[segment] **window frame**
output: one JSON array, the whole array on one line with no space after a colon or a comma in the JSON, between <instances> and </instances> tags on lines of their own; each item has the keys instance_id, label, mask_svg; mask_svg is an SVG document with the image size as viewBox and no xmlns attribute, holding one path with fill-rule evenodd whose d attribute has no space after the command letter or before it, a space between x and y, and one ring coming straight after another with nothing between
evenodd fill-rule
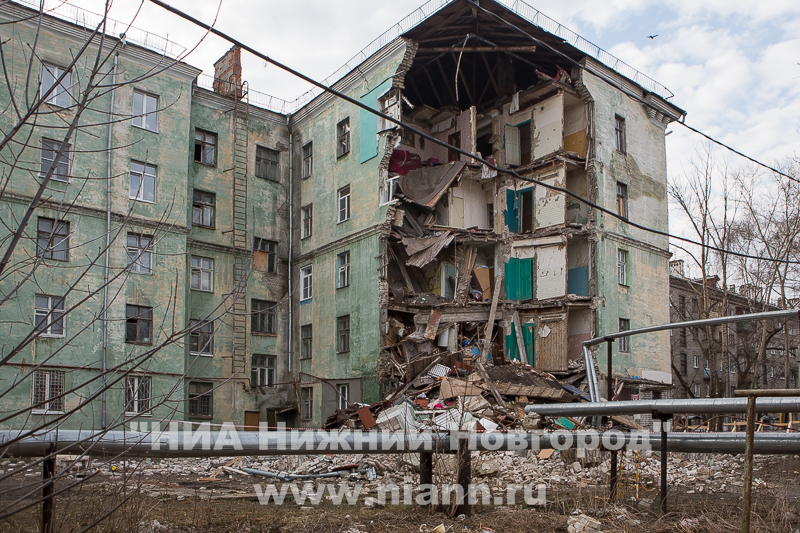
<instances>
[{"instance_id":1,"label":"window frame","mask_svg":"<svg viewBox=\"0 0 800 533\"><path fill-rule=\"evenodd\" d=\"M278 242L259 237L254 237L254 241L253 248L255 253L263 253L267 254L267 264L266 273L273 273L277 272L277 264Z\"/></svg>"},{"instance_id":2,"label":"window frame","mask_svg":"<svg viewBox=\"0 0 800 533\"><path fill-rule=\"evenodd\" d=\"M629 251L624 249L618 248L617 252L618 284L622 286L629 287Z\"/></svg>"},{"instance_id":3,"label":"window frame","mask_svg":"<svg viewBox=\"0 0 800 533\"><path fill-rule=\"evenodd\" d=\"M300 416L301 420L313 420L314 394L314 389L310 386L300 388Z\"/></svg>"},{"instance_id":4,"label":"window frame","mask_svg":"<svg viewBox=\"0 0 800 533\"><path fill-rule=\"evenodd\" d=\"M300 360L311 360L313 357L313 324L308 324L306 325L301 325L300 332L301 347L300 356ZM309 334L305 335L307 331Z\"/></svg>"},{"instance_id":5,"label":"window frame","mask_svg":"<svg viewBox=\"0 0 800 533\"><path fill-rule=\"evenodd\" d=\"M71 92L72 84L72 72L56 65L46 62L42 62L42 67L40 83L40 97L56 84L56 82L61 75L67 73L62 81L44 102L51 105L65 109L70 107L73 103ZM49 86L45 87L45 73L52 78L52 82ZM64 95L62 102L58 99Z\"/></svg>"},{"instance_id":6,"label":"window frame","mask_svg":"<svg viewBox=\"0 0 800 533\"><path fill-rule=\"evenodd\" d=\"M337 225L347 221L351 219L351 189L349 184L337 190Z\"/></svg>"},{"instance_id":7,"label":"window frame","mask_svg":"<svg viewBox=\"0 0 800 533\"><path fill-rule=\"evenodd\" d=\"M210 229L215 229L216 219L216 194L214 193L197 189L193 189L192 210L192 226ZM210 224L206 224L206 215L209 209L211 217ZM200 222L195 222L195 215L197 209L200 215Z\"/></svg>"},{"instance_id":8,"label":"window frame","mask_svg":"<svg viewBox=\"0 0 800 533\"><path fill-rule=\"evenodd\" d=\"M190 332L189 337L189 350L191 356L214 357L214 322L205 320L191 319L189 325Z\"/></svg>"},{"instance_id":9,"label":"window frame","mask_svg":"<svg viewBox=\"0 0 800 533\"><path fill-rule=\"evenodd\" d=\"M37 337L44 338L65 338L66 334L65 329L65 298L62 296L58 296L42 294L34 294L34 327ZM40 307L37 300L47 298L46 307ZM53 333L53 326L60 325L61 333ZM38 322L40 318L47 327L40 329ZM60 309L57 307L60 303Z\"/></svg>"},{"instance_id":10,"label":"window frame","mask_svg":"<svg viewBox=\"0 0 800 533\"><path fill-rule=\"evenodd\" d=\"M309 204L301 207L301 223L300 227L301 233L301 240L306 239L311 237L313 233L313 204Z\"/></svg>"},{"instance_id":11,"label":"window frame","mask_svg":"<svg viewBox=\"0 0 800 533\"><path fill-rule=\"evenodd\" d=\"M699 355L694 355L693 358L693 368L695 369L699 369Z\"/></svg>"},{"instance_id":12,"label":"window frame","mask_svg":"<svg viewBox=\"0 0 800 533\"><path fill-rule=\"evenodd\" d=\"M159 133L159 109L158 104L159 100L159 96L145 91L134 89L132 116L132 126L141 129L155 133ZM136 101L138 95L142 97L141 107L142 111L139 115L136 112ZM154 100L154 110L150 110L147 104L149 99ZM154 121L154 129L147 126L151 117ZM139 119L139 124L136 123Z\"/></svg>"},{"instance_id":13,"label":"window frame","mask_svg":"<svg viewBox=\"0 0 800 533\"><path fill-rule=\"evenodd\" d=\"M680 355L679 353L680 361L680 371L681 375L686 375L688 371L688 360L687 362L688 357L686 353L681 353Z\"/></svg>"},{"instance_id":14,"label":"window frame","mask_svg":"<svg viewBox=\"0 0 800 533\"><path fill-rule=\"evenodd\" d=\"M65 396L62 395L66 392L65 381L66 372L57 370L42 369L34 371L32 376L31 397L32 414L63 414L65 405ZM43 402L42 406L36 407L32 407ZM44 391L38 388L44 386ZM40 395L43 391L44 396Z\"/></svg>"},{"instance_id":15,"label":"window frame","mask_svg":"<svg viewBox=\"0 0 800 533\"><path fill-rule=\"evenodd\" d=\"M189 407L187 413L189 418L209 419L213 419L213 392L214 388L213 383L196 381L190 381L188 385L188 390L187 399ZM202 414L203 403L207 403L206 408L209 414ZM207 402L203 402L202 398L208 398ZM201 390L207 388L207 390ZM193 391L193 386L195 390Z\"/></svg>"},{"instance_id":16,"label":"window frame","mask_svg":"<svg viewBox=\"0 0 800 533\"><path fill-rule=\"evenodd\" d=\"M619 337L619 343L618 347L620 353L630 353L630 337ZM619 331L630 331L630 319L626 318L619 318Z\"/></svg>"},{"instance_id":17,"label":"window frame","mask_svg":"<svg viewBox=\"0 0 800 533\"><path fill-rule=\"evenodd\" d=\"M190 290L195 290L205 292L214 292L214 259L212 258L192 255L190 259ZM203 288L203 273L209 273L209 288ZM210 266L207 268L203 266L203 261L210 261ZM197 279L198 283L196 287L194 282L196 271L198 275ZM199 260L198 266L195 266L195 259Z\"/></svg>"},{"instance_id":18,"label":"window frame","mask_svg":"<svg viewBox=\"0 0 800 533\"><path fill-rule=\"evenodd\" d=\"M349 392L349 383L341 383L336 385L338 409L348 409L350 405Z\"/></svg>"},{"instance_id":19,"label":"window frame","mask_svg":"<svg viewBox=\"0 0 800 533\"><path fill-rule=\"evenodd\" d=\"M280 151L265 147L266 146L256 145L255 166L255 170L254 175L259 178L274 182L280 182ZM274 160L269 158L270 155L274 155Z\"/></svg>"},{"instance_id":20,"label":"window frame","mask_svg":"<svg viewBox=\"0 0 800 533\"><path fill-rule=\"evenodd\" d=\"M311 177L313 173L313 141L309 141L309 142L302 146L302 150L301 154L302 156L301 179L306 179Z\"/></svg>"},{"instance_id":21,"label":"window frame","mask_svg":"<svg viewBox=\"0 0 800 533\"><path fill-rule=\"evenodd\" d=\"M257 299L251 299L251 334L256 335L277 335L277 302ZM262 321L265 328L262 328Z\"/></svg>"},{"instance_id":22,"label":"window frame","mask_svg":"<svg viewBox=\"0 0 800 533\"><path fill-rule=\"evenodd\" d=\"M126 268L129 272L147 275L153 275L154 272L152 260L152 245L153 237L138 233L128 232L126 238L126 255L127 263ZM137 242L135 247L131 247L131 238L135 238ZM141 261L147 257L147 267ZM142 242L147 239L148 243L142 247ZM134 255L132 260L132 250ZM130 267L135 266L135 268Z\"/></svg>"},{"instance_id":23,"label":"window frame","mask_svg":"<svg viewBox=\"0 0 800 533\"><path fill-rule=\"evenodd\" d=\"M250 383L251 387L265 387L272 388L276 386L277 380L276 358L274 355L258 354L251 355L251 370ZM254 382L254 376L256 379ZM264 383L261 382L263 379Z\"/></svg>"},{"instance_id":24,"label":"window frame","mask_svg":"<svg viewBox=\"0 0 800 533\"><path fill-rule=\"evenodd\" d=\"M625 118L615 113L614 125L615 139L615 150L623 154L627 153L626 124Z\"/></svg>"},{"instance_id":25,"label":"window frame","mask_svg":"<svg viewBox=\"0 0 800 533\"><path fill-rule=\"evenodd\" d=\"M150 376L142 376L137 375L133 376L127 376L125 380L124 387L123 401L124 401L123 411L126 416L152 416L152 380ZM142 398L140 392L145 388L146 397ZM133 410L129 409L132 405L136 407Z\"/></svg>"},{"instance_id":26,"label":"window frame","mask_svg":"<svg viewBox=\"0 0 800 533\"><path fill-rule=\"evenodd\" d=\"M350 117L348 116L337 123L336 128L336 147L337 159L345 156L351 152L351 138Z\"/></svg>"},{"instance_id":27,"label":"window frame","mask_svg":"<svg viewBox=\"0 0 800 533\"><path fill-rule=\"evenodd\" d=\"M138 161L131 160L130 164L129 181L129 198L130 200L153 204L157 203L157 166ZM152 200L145 198L145 179L152 182ZM139 185L134 192L132 181L135 174L139 181ZM142 166L141 170L134 169L134 165ZM147 172L152 169L152 174Z\"/></svg>"},{"instance_id":28,"label":"window frame","mask_svg":"<svg viewBox=\"0 0 800 533\"><path fill-rule=\"evenodd\" d=\"M336 327L337 337L337 354L342 354L349 353L351 349L351 327L350 314L337 317Z\"/></svg>"},{"instance_id":29,"label":"window frame","mask_svg":"<svg viewBox=\"0 0 800 533\"><path fill-rule=\"evenodd\" d=\"M218 163L218 134L210 131L199 128L195 128L195 146L194 161L205 166L216 167ZM205 160L205 155L208 151L208 146L212 147L213 159L210 163ZM198 145L200 147L199 160L198 157ZM198 134L202 136L202 138L198 138ZM210 138L214 142L209 142Z\"/></svg>"},{"instance_id":30,"label":"window frame","mask_svg":"<svg viewBox=\"0 0 800 533\"><path fill-rule=\"evenodd\" d=\"M125 343L137 345L153 345L153 307L130 304L126 304L126 330ZM129 340L128 333L128 326L135 322L136 326L136 331L135 340ZM140 340L142 330L141 325L146 324L149 329L149 335L148 340ZM130 312L136 312L137 314L131 316ZM146 311L146 315L142 315L142 311Z\"/></svg>"},{"instance_id":31,"label":"window frame","mask_svg":"<svg viewBox=\"0 0 800 533\"><path fill-rule=\"evenodd\" d=\"M306 265L300 268L300 276L301 288L300 301L310 301L313 297L313 265Z\"/></svg>"},{"instance_id":32,"label":"window frame","mask_svg":"<svg viewBox=\"0 0 800 533\"><path fill-rule=\"evenodd\" d=\"M616 206L617 214L625 220L629 220L628 188L628 185L622 182L618 181L616 183Z\"/></svg>"},{"instance_id":33,"label":"window frame","mask_svg":"<svg viewBox=\"0 0 800 533\"><path fill-rule=\"evenodd\" d=\"M39 216L37 219L37 255L45 259L65 262L69 261L69 249L70 221L62 220ZM50 230L45 230L41 229L42 222L48 222L52 225ZM56 256L57 253L60 256L63 251L63 258ZM56 238L62 239L55 244ZM45 246L41 246L45 240ZM63 244L63 250L61 249Z\"/></svg>"},{"instance_id":34,"label":"window frame","mask_svg":"<svg viewBox=\"0 0 800 533\"><path fill-rule=\"evenodd\" d=\"M399 178L399 176L388 178L386 178L380 187L379 194L379 206L393 205L396 201L394 196Z\"/></svg>"},{"instance_id":35,"label":"window frame","mask_svg":"<svg viewBox=\"0 0 800 533\"><path fill-rule=\"evenodd\" d=\"M337 269L336 274L336 288L339 289L349 287L350 283L350 250L347 250L336 255L336 265Z\"/></svg>"},{"instance_id":36,"label":"window frame","mask_svg":"<svg viewBox=\"0 0 800 533\"><path fill-rule=\"evenodd\" d=\"M40 165L40 170L39 174L40 178L46 177L48 170L55 160L62 141L58 141L47 138L41 138ZM50 178L51 181L56 181L69 184L71 181L71 152L71 144L68 143L66 151L55 165L55 168ZM52 154L51 158L44 157L46 152ZM59 169L64 166L65 173ZM45 168L45 161L49 162Z\"/></svg>"}]
</instances>

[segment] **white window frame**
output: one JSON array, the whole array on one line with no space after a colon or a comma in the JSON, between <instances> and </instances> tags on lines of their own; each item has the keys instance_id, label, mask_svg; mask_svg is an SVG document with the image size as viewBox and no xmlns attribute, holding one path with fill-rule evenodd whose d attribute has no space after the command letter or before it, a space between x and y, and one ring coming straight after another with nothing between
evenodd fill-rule
<instances>
[{"instance_id":1,"label":"white window frame","mask_svg":"<svg viewBox=\"0 0 800 533\"><path fill-rule=\"evenodd\" d=\"M190 355L197 356L213 357L214 353L214 337L215 333L213 321L197 320L192 319L189 325L190 330L189 339ZM193 337L197 337L196 350L192 350Z\"/></svg>"},{"instance_id":2,"label":"white window frame","mask_svg":"<svg viewBox=\"0 0 800 533\"><path fill-rule=\"evenodd\" d=\"M338 200L337 202L338 210L337 208L338 215L336 224L345 222L351 218L351 204L350 200L351 196L351 190L350 185L348 185L339 189L337 195Z\"/></svg>"},{"instance_id":3,"label":"white window frame","mask_svg":"<svg viewBox=\"0 0 800 533\"><path fill-rule=\"evenodd\" d=\"M302 168L301 179L305 179L311 177L313 172L313 141L309 141L309 142L302 146Z\"/></svg>"},{"instance_id":4,"label":"white window frame","mask_svg":"<svg viewBox=\"0 0 800 533\"><path fill-rule=\"evenodd\" d=\"M313 265L306 265L300 269L301 295L300 301L312 300L313 296Z\"/></svg>"},{"instance_id":5,"label":"white window frame","mask_svg":"<svg viewBox=\"0 0 800 533\"><path fill-rule=\"evenodd\" d=\"M71 71L66 71L66 75L59 85L44 102L62 108L69 108L73 103L71 95L72 77ZM40 97L50 89L55 83L58 78L65 72L64 68L51 64L42 62L42 73L40 89ZM45 77L52 78L50 85L45 86Z\"/></svg>"},{"instance_id":6,"label":"white window frame","mask_svg":"<svg viewBox=\"0 0 800 533\"><path fill-rule=\"evenodd\" d=\"M191 256L190 289L208 292L213 292L214 288L214 259L200 256ZM208 281L207 285L204 281ZM197 283L194 282L196 278ZM207 278L203 278L207 275Z\"/></svg>"},{"instance_id":7,"label":"white window frame","mask_svg":"<svg viewBox=\"0 0 800 533\"><path fill-rule=\"evenodd\" d=\"M308 204L308 205L301 207L301 239L305 239L311 237L313 233L313 204Z\"/></svg>"},{"instance_id":8,"label":"white window frame","mask_svg":"<svg viewBox=\"0 0 800 533\"><path fill-rule=\"evenodd\" d=\"M124 400L124 411L126 416L151 416L152 383L151 377L147 376L128 376L125 381ZM133 405L134 409L130 409Z\"/></svg>"},{"instance_id":9,"label":"white window frame","mask_svg":"<svg viewBox=\"0 0 800 533\"><path fill-rule=\"evenodd\" d=\"M628 250L618 249L617 265L618 269L618 284L624 286L629 286L628 278L629 260L629 254Z\"/></svg>"},{"instance_id":10,"label":"white window frame","mask_svg":"<svg viewBox=\"0 0 800 533\"><path fill-rule=\"evenodd\" d=\"M127 256L127 267L130 272L151 275L153 274L152 257L152 236L148 236L135 233L128 233L126 242ZM131 238L137 239L135 245L131 245ZM145 239L148 242L144 243Z\"/></svg>"},{"instance_id":11,"label":"white window frame","mask_svg":"<svg viewBox=\"0 0 800 533\"><path fill-rule=\"evenodd\" d=\"M65 372L53 370L37 370L32 377L31 398L31 405L37 405L37 389L44 386L44 396L40 399L45 401L44 407L37 407L30 411L34 414L64 414L65 397L63 396L55 400L52 399L65 393ZM54 403L57 405L50 405Z\"/></svg>"},{"instance_id":12,"label":"white window frame","mask_svg":"<svg viewBox=\"0 0 800 533\"><path fill-rule=\"evenodd\" d=\"M301 420L313 420L314 404L314 391L313 387L301 387L300 408Z\"/></svg>"},{"instance_id":13,"label":"white window frame","mask_svg":"<svg viewBox=\"0 0 800 533\"><path fill-rule=\"evenodd\" d=\"M159 129L158 96L148 93L142 91L134 90L133 111L132 126L156 133L158 133ZM141 98L141 113L137 113L137 98Z\"/></svg>"},{"instance_id":14,"label":"white window frame","mask_svg":"<svg viewBox=\"0 0 800 533\"><path fill-rule=\"evenodd\" d=\"M693 358L693 367L694 369L698 369L699 367L699 357L698 355L694 355Z\"/></svg>"},{"instance_id":15,"label":"white window frame","mask_svg":"<svg viewBox=\"0 0 800 533\"><path fill-rule=\"evenodd\" d=\"M350 153L351 147L351 138L350 117L346 117L346 118L338 122L336 128L336 136L337 134L336 142L337 158L340 158Z\"/></svg>"},{"instance_id":16,"label":"white window frame","mask_svg":"<svg viewBox=\"0 0 800 533\"><path fill-rule=\"evenodd\" d=\"M194 189L192 203L192 225L195 226L214 230L216 221L216 194L202 190ZM199 221L195 221L195 213L199 213Z\"/></svg>"},{"instance_id":17,"label":"white window frame","mask_svg":"<svg viewBox=\"0 0 800 533\"><path fill-rule=\"evenodd\" d=\"M337 255L336 261L337 265L336 284L336 289L348 287L350 284L350 251L347 250Z\"/></svg>"},{"instance_id":18,"label":"white window frame","mask_svg":"<svg viewBox=\"0 0 800 533\"><path fill-rule=\"evenodd\" d=\"M65 338L65 321L64 316L65 312L65 303L63 297L40 294L35 294L34 301L34 328L40 332L37 336L48 338ZM45 328L38 330L37 323L41 319L44 323L49 325ZM53 333L52 329L59 322L61 326L61 333ZM46 302L45 307L40 306L38 301L46 298ZM60 305L60 310L55 306Z\"/></svg>"},{"instance_id":19,"label":"white window frame","mask_svg":"<svg viewBox=\"0 0 800 533\"><path fill-rule=\"evenodd\" d=\"M337 389L338 409L346 409L350 406L349 397L349 384L337 384L336 389Z\"/></svg>"},{"instance_id":20,"label":"white window frame","mask_svg":"<svg viewBox=\"0 0 800 533\"><path fill-rule=\"evenodd\" d=\"M43 138L41 142L40 167L40 177L45 178L49 169L55 159L62 142L49 139ZM51 176L50 180L65 183L70 183L71 179L71 147L68 143L66 151L59 160ZM50 158L44 155L49 152Z\"/></svg>"},{"instance_id":21,"label":"white window frame","mask_svg":"<svg viewBox=\"0 0 800 533\"><path fill-rule=\"evenodd\" d=\"M253 354L251 360L251 386L266 387L276 387L276 368L275 364L276 360L275 356L259 354Z\"/></svg>"},{"instance_id":22,"label":"white window frame","mask_svg":"<svg viewBox=\"0 0 800 533\"><path fill-rule=\"evenodd\" d=\"M392 205L398 201L394 198L394 195L399 177L386 178L384 184L380 188L379 206Z\"/></svg>"},{"instance_id":23,"label":"white window frame","mask_svg":"<svg viewBox=\"0 0 800 533\"><path fill-rule=\"evenodd\" d=\"M155 204L157 197L156 191L157 175L157 167L152 165L136 161L131 161L129 185L129 199L136 201ZM145 181L152 181L152 200L145 198ZM134 189L133 183L134 175L139 181L139 185Z\"/></svg>"}]
</instances>

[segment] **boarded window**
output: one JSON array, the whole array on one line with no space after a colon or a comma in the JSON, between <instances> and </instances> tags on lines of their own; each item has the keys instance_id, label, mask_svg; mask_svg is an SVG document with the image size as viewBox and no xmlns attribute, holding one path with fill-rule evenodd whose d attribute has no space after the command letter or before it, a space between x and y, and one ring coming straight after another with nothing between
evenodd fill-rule
<instances>
[{"instance_id":1,"label":"boarded window","mask_svg":"<svg viewBox=\"0 0 800 533\"><path fill-rule=\"evenodd\" d=\"M254 240L254 251L255 255L254 260L254 269L260 271L264 271L268 273L272 273L276 272L278 243L276 242L256 237Z\"/></svg>"},{"instance_id":2,"label":"boarded window","mask_svg":"<svg viewBox=\"0 0 800 533\"><path fill-rule=\"evenodd\" d=\"M461 132L456 131L452 134L448 135L448 144L456 148L461 148ZM448 149L448 162L460 161L460 153L452 149Z\"/></svg>"}]
</instances>

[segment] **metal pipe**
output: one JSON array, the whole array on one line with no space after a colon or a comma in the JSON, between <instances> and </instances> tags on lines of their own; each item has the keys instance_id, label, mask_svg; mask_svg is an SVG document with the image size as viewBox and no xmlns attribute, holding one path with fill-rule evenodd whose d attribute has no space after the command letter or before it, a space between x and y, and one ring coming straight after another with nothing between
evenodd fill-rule
<instances>
[{"instance_id":1,"label":"metal pipe","mask_svg":"<svg viewBox=\"0 0 800 533\"><path fill-rule=\"evenodd\" d=\"M292 301L293 293L292 287L293 247L293 207L294 203L293 196L293 135L290 129L289 138L289 197L288 201L289 213L289 232L288 240L289 244L288 259L288 333L287 337L288 353L288 370L289 376L291 378L293 353L293 333L292 329L293 325L292 315L293 307ZM289 129L290 123L290 116L287 116L287 129Z\"/></svg>"},{"instance_id":2,"label":"metal pipe","mask_svg":"<svg viewBox=\"0 0 800 533\"><path fill-rule=\"evenodd\" d=\"M550 404L530 404L524 408L526 413L531 412L542 415L575 416L642 414L652 413L673 414L693 413L700 414L714 414L745 413L747 409L747 400L743 398L715 398L713 399L680 399L625 401L588 403ZM791 412L800 412L800 398L778 398L770 397L757 399L755 408L757 413Z\"/></svg>"},{"instance_id":3,"label":"metal pipe","mask_svg":"<svg viewBox=\"0 0 800 533\"><path fill-rule=\"evenodd\" d=\"M318 454L389 453L417 453L428 452L453 453L457 450L455 434L452 439L449 432L434 433L422 432L373 432L277 431L250 432L216 431L207 434L177 431L172 434L113 431L102 433L78 430L60 430L25 437L11 444L5 444L26 431L0 430L0 448L7 456L24 457L41 457L52 450L60 454L77 454L85 452L89 455L119 458L129 457L220 457L268 455L273 456ZM493 451L555 449L565 449L607 438L603 432L589 431L568 432L561 431L545 433L471 433L470 449ZM669 433L667 440L670 451L684 453L745 453L746 436L742 433ZM754 436L753 452L757 454L800 454L800 433L760 433ZM626 432L613 431L620 444L638 449L655 449L660 443L660 433Z\"/></svg>"},{"instance_id":4,"label":"metal pipe","mask_svg":"<svg viewBox=\"0 0 800 533\"><path fill-rule=\"evenodd\" d=\"M585 346L583 347L585 366L587 374L587 381L589 389L589 395L592 402L600 401L595 387L594 371L594 367L589 349Z\"/></svg>"},{"instance_id":5,"label":"metal pipe","mask_svg":"<svg viewBox=\"0 0 800 533\"><path fill-rule=\"evenodd\" d=\"M331 472L312 474L287 474L277 473L255 469L247 468L242 467L241 470L247 473L264 477L274 478L280 481L291 481L305 479L344 477L344 475L339 472Z\"/></svg>"}]
</instances>

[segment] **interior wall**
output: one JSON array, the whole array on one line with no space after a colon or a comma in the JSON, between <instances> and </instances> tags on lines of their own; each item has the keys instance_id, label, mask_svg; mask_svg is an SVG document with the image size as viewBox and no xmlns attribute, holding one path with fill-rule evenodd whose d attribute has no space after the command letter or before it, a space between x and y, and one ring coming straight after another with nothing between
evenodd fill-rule
<instances>
[{"instance_id":1,"label":"interior wall","mask_svg":"<svg viewBox=\"0 0 800 533\"><path fill-rule=\"evenodd\" d=\"M592 311L589 309L570 308L568 316L568 360L578 360L582 358L582 343L592 337Z\"/></svg>"}]
</instances>

